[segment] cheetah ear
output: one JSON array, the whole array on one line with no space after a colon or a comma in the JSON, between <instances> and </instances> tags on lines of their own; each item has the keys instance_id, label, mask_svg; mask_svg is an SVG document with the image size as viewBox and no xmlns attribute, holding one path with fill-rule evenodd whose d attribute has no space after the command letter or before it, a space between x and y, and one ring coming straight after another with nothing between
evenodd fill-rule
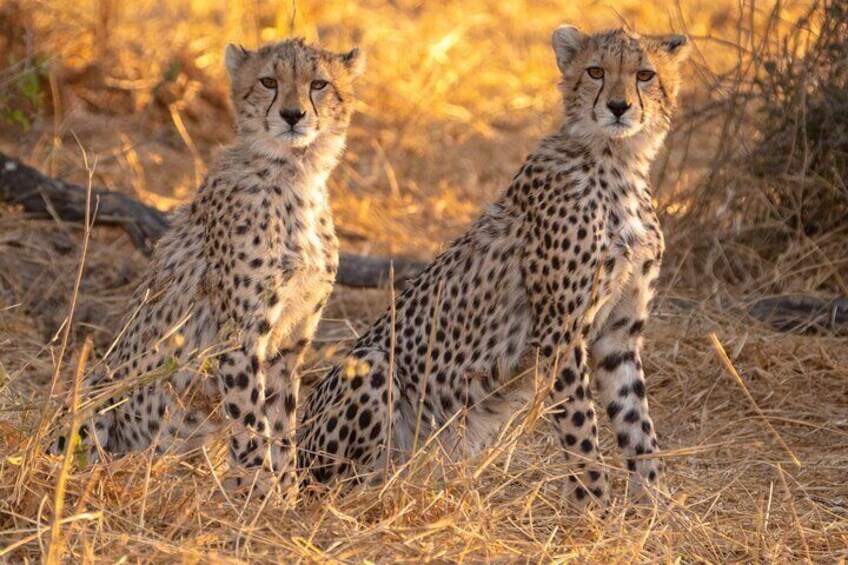
<instances>
[{"instance_id":1,"label":"cheetah ear","mask_svg":"<svg viewBox=\"0 0 848 565\"><path fill-rule=\"evenodd\" d=\"M686 35L680 34L673 34L657 38L660 49L667 52L672 62L679 64L686 60L691 52L691 43Z\"/></svg>"},{"instance_id":2,"label":"cheetah ear","mask_svg":"<svg viewBox=\"0 0 848 565\"><path fill-rule=\"evenodd\" d=\"M233 43L227 45L225 52L225 64L231 76L235 74L236 70L249 58L250 52L240 45L232 44Z\"/></svg>"},{"instance_id":3,"label":"cheetah ear","mask_svg":"<svg viewBox=\"0 0 848 565\"><path fill-rule=\"evenodd\" d=\"M363 74L366 64L366 57L364 52L358 48L355 48L347 53L341 55L340 58L345 67L346 67L353 78L357 78Z\"/></svg>"},{"instance_id":4,"label":"cheetah ear","mask_svg":"<svg viewBox=\"0 0 848 565\"><path fill-rule=\"evenodd\" d=\"M554 31L552 38L552 44L556 57L557 64L560 71L564 73L575 55L583 45L586 36L580 29L575 26L569 25L563 25Z\"/></svg>"}]
</instances>

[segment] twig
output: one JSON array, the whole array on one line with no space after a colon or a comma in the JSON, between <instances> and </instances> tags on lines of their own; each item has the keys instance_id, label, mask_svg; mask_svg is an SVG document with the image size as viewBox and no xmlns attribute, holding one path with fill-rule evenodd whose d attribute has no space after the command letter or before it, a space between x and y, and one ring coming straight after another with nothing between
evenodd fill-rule
<instances>
[{"instance_id":1,"label":"twig","mask_svg":"<svg viewBox=\"0 0 848 565\"><path fill-rule=\"evenodd\" d=\"M790 490L782 467L778 462L777 466L779 478L786 494L792 514L793 519L793 523L802 541L805 552L806 562L812 564L813 562L810 553L810 549L803 531L803 528L796 510L791 490Z\"/></svg>"},{"instance_id":2,"label":"twig","mask_svg":"<svg viewBox=\"0 0 848 565\"><path fill-rule=\"evenodd\" d=\"M93 345L92 337L88 335L82 349L75 374L71 406L71 413L70 430L61 468L58 478L54 498L54 513L51 528L50 540L46 562L49 565L61 563L61 559L64 546L61 539L61 516L63 508L67 481L75 451L78 435L77 429L79 424L78 408L81 384L87 360Z\"/></svg>"},{"instance_id":3,"label":"twig","mask_svg":"<svg viewBox=\"0 0 848 565\"><path fill-rule=\"evenodd\" d=\"M797 467L801 467L801 462L796 456L770 422L767 417L759 407L740 376L717 337L715 333L710 333L710 338L715 349L728 370L742 390L749 401L770 432L772 433Z\"/></svg>"},{"instance_id":4,"label":"twig","mask_svg":"<svg viewBox=\"0 0 848 565\"><path fill-rule=\"evenodd\" d=\"M168 107L172 120L181 138L189 150L193 158L195 175L195 184L200 185L206 168L201 156L186 127L180 115L176 104L170 104Z\"/></svg>"}]
</instances>

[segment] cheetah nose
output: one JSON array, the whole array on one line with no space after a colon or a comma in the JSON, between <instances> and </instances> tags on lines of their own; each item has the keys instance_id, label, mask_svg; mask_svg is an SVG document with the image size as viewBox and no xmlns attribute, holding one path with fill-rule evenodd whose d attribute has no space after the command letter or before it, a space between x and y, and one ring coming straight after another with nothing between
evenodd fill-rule
<instances>
[{"instance_id":1,"label":"cheetah nose","mask_svg":"<svg viewBox=\"0 0 848 565\"><path fill-rule=\"evenodd\" d=\"M280 116L291 126L293 127L307 114L299 108L284 108L280 110Z\"/></svg>"},{"instance_id":2,"label":"cheetah nose","mask_svg":"<svg viewBox=\"0 0 848 565\"><path fill-rule=\"evenodd\" d=\"M623 100L612 100L607 103L608 108L616 118L619 118L631 108L631 104Z\"/></svg>"}]
</instances>

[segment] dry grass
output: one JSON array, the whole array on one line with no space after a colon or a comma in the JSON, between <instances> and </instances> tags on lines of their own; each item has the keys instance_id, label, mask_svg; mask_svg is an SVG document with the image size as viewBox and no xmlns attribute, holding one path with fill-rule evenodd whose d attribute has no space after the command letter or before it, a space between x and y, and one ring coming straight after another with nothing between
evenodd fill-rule
<instances>
[{"instance_id":1,"label":"dry grass","mask_svg":"<svg viewBox=\"0 0 848 565\"><path fill-rule=\"evenodd\" d=\"M0 32L25 26L29 33L0 36L10 66L0 72L0 103L23 108L31 126L9 125L0 132L0 149L26 158L47 172L84 182L87 177L80 145L94 165L94 181L165 207L187 199L216 146L231 138L220 55L227 40L251 44L296 32L340 48L359 43L369 52L369 66L345 162L333 176L334 207L346 249L431 257L501 189L534 141L557 123L558 105L548 34L562 20L596 28L628 22L645 31L685 30L697 38L682 114L668 152L655 167L659 203L675 250L666 270L663 295L696 297L700 307L683 311L661 298L647 336L646 365L654 415L668 462L668 497L637 513L618 500L605 519L582 515L562 504L557 493L565 470L543 422L525 426L519 418L500 450L462 464L445 464L435 448L417 455L407 475L386 485L307 494L294 511L223 496L212 473L220 474L224 450L217 443L205 454L155 459L143 452L100 466L62 472L62 459L43 455L45 418L70 391L88 334L94 336L94 357L106 350L145 261L120 232L93 230L78 294L73 291L85 235L82 227L25 219L12 210L0 214L0 561L42 560L51 545L55 560L118 562L338 561L343 562L838 562L848 557L848 352L843 339L780 334L716 308L722 297L782 290L840 288L829 245L823 259L812 246L798 256L752 259L757 276L729 276L745 257L717 231L686 229L700 194L737 172L727 148L727 121L739 119L737 139L756 133L732 103L735 65L767 37L778 37L807 6L789 3L777 14L768 6L734 3L685 1L668 12L666 3L632 1L564 7L551 2L321 2L273 5L243 0L226 6L203 1L22 1L0 7ZM311 383L345 352L350 340L388 305L388 291L338 288L305 371ZM30 71L36 78L42 100L14 87ZM619 497L626 487L621 459L608 458ZM61 360L57 399L46 403L50 380ZM735 379L710 337L714 334L740 378ZM57 514L57 485L64 484L63 511ZM64 327L69 328L67 354L61 354ZM844 236L830 231L823 236L844 243ZM753 32L772 25L774 36ZM605 429L606 453L615 452ZM75 296L74 320L65 324Z\"/></svg>"}]
</instances>

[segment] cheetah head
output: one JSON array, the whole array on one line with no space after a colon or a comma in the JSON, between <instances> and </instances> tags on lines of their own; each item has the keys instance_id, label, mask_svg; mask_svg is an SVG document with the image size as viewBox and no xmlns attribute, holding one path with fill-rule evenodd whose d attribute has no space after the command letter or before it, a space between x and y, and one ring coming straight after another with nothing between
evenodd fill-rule
<instances>
[{"instance_id":1,"label":"cheetah head","mask_svg":"<svg viewBox=\"0 0 848 565\"><path fill-rule=\"evenodd\" d=\"M225 60L231 79L231 92L239 134L246 138L263 153L279 156L293 149L308 147L320 139L343 140L354 107L353 82L364 70L365 56L358 48L340 55L305 43L303 39L298 38L264 46L254 52L230 43L226 48Z\"/></svg>"},{"instance_id":2,"label":"cheetah head","mask_svg":"<svg viewBox=\"0 0 848 565\"><path fill-rule=\"evenodd\" d=\"M669 128L671 113L679 91L681 63L687 58L690 48L686 35L642 36L622 29L587 35L574 26L562 26L553 33L552 41L558 66L562 76L561 88L566 109L566 117L572 132L602 140L648 137L661 142Z\"/></svg>"}]
</instances>

